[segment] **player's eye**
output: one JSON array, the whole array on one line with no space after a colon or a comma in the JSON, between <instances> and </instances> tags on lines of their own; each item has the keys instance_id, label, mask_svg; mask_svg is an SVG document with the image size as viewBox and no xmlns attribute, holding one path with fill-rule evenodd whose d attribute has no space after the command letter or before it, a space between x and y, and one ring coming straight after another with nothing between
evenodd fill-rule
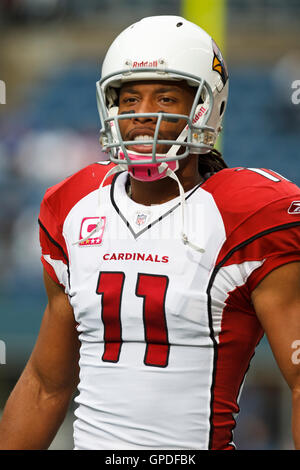
<instances>
[{"instance_id":1,"label":"player's eye","mask_svg":"<svg viewBox=\"0 0 300 470\"><path fill-rule=\"evenodd\" d=\"M137 98L135 97L130 96L128 97L124 97L121 101L122 103L127 104L133 103L137 102Z\"/></svg>"},{"instance_id":2,"label":"player's eye","mask_svg":"<svg viewBox=\"0 0 300 470\"><path fill-rule=\"evenodd\" d=\"M176 102L175 101L175 100L169 96L163 96L159 98L161 99L160 100L161 102L167 104Z\"/></svg>"}]
</instances>

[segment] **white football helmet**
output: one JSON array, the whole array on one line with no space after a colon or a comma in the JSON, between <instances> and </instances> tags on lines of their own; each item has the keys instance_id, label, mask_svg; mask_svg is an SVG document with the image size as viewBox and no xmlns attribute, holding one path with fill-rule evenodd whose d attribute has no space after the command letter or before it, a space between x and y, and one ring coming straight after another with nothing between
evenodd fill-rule
<instances>
[{"instance_id":1,"label":"white football helmet","mask_svg":"<svg viewBox=\"0 0 300 470\"><path fill-rule=\"evenodd\" d=\"M176 172L178 161L186 157L191 153L197 154L206 153L213 149L218 135L221 130L221 124L227 102L228 92L228 75L226 66L219 49L211 37L200 27L178 16L157 16L143 19L124 30L114 41L110 47L103 62L102 77L97 83L97 101L102 127L100 133L100 141L104 151L109 152L111 161L117 164L127 164L130 172L136 179L147 180L157 179L165 176L165 167L159 170L161 162L167 162L169 167ZM152 140L146 142L148 145L152 144L152 154L134 154L127 146L145 144L146 141L124 141L119 130L119 120L133 118L132 114L118 114L118 91L124 82L138 80L186 80L189 85L195 87L195 98L189 116L159 112L134 114L135 117L156 116L156 129ZM186 119L186 126L175 141L158 140L159 129L162 120L171 120ZM166 154L156 154L157 144L166 144L170 147ZM177 154L180 148L185 150Z\"/></svg>"}]
</instances>

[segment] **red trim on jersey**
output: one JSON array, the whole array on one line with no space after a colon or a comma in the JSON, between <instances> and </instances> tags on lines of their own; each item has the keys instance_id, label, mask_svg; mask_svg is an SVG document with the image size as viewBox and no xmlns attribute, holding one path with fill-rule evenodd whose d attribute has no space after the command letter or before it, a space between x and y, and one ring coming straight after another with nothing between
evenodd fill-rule
<instances>
[{"instance_id":1,"label":"red trim on jersey","mask_svg":"<svg viewBox=\"0 0 300 470\"><path fill-rule=\"evenodd\" d=\"M218 256L217 265L231 251L238 245L261 233L286 224L296 223L300 223L300 214L289 214L288 210L292 202L296 200L300 200L300 189L294 184L284 179L279 180L281 176L272 171L262 169L265 173L278 177L278 181L275 182L264 176L248 169L241 169L234 168L222 170L207 180L201 187L212 195L222 217L226 234L226 240Z\"/></svg>"},{"instance_id":2,"label":"red trim on jersey","mask_svg":"<svg viewBox=\"0 0 300 470\"><path fill-rule=\"evenodd\" d=\"M41 259L41 261L45 269L48 274L52 279L54 282L62 286L63 287L59 281L53 268L42 256Z\"/></svg>"},{"instance_id":3,"label":"red trim on jersey","mask_svg":"<svg viewBox=\"0 0 300 470\"><path fill-rule=\"evenodd\" d=\"M247 283L250 290L252 292L261 280L274 269L280 266L291 262L300 261L300 225L283 230L276 230L254 240L243 246L239 249L232 253L228 260L221 265L224 266L234 264L240 264L246 261L256 261L265 260L262 266L256 269L249 277Z\"/></svg>"},{"instance_id":4,"label":"red trim on jersey","mask_svg":"<svg viewBox=\"0 0 300 470\"><path fill-rule=\"evenodd\" d=\"M247 283L250 290L252 292L263 279L273 270L283 265L293 262L300 262L300 254L291 254L287 255L277 256L266 260L262 267L254 271L248 279Z\"/></svg>"},{"instance_id":5,"label":"red trim on jersey","mask_svg":"<svg viewBox=\"0 0 300 470\"><path fill-rule=\"evenodd\" d=\"M223 311L219 341L217 348L217 359L215 365L214 385L212 391L213 395L212 410L212 419L211 448L215 450L227 450L234 449L232 443L232 432L235 426L235 421L233 414L238 412L239 408L237 402L238 395L251 359L254 353L255 348L263 336L263 331L249 300L249 292L247 284L234 289L227 297Z\"/></svg>"},{"instance_id":6,"label":"red trim on jersey","mask_svg":"<svg viewBox=\"0 0 300 470\"><path fill-rule=\"evenodd\" d=\"M48 263L44 257L44 255L48 255L54 260L58 260L62 262L67 265L68 263L67 255L65 253L62 247L54 240L51 237L43 225L39 222L40 227L39 232L40 242L42 253L41 261L45 269L49 275L57 284L61 285L58 279L54 269L51 264Z\"/></svg>"},{"instance_id":7,"label":"red trim on jersey","mask_svg":"<svg viewBox=\"0 0 300 470\"><path fill-rule=\"evenodd\" d=\"M42 255L49 255L55 260L60 260L66 265L68 261L67 252L63 248L65 244L63 240L63 246L62 246L52 238L42 223L39 220L40 229L39 233L40 243L42 251Z\"/></svg>"}]
</instances>

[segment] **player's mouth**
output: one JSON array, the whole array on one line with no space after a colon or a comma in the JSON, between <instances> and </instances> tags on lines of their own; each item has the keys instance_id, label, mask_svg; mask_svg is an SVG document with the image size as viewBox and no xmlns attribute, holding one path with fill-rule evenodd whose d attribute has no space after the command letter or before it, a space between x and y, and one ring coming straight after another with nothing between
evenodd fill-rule
<instances>
[{"instance_id":1,"label":"player's mouth","mask_svg":"<svg viewBox=\"0 0 300 470\"><path fill-rule=\"evenodd\" d=\"M129 141L140 142L135 144L126 145L126 148L137 153L142 153L151 154L153 150L153 142L155 130L147 128L138 128L140 129L135 128L127 132L124 140ZM156 146L156 153L163 153L166 147L161 144ZM167 139L159 133L157 139Z\"/></svg>"},{"instance_id":2,"label":"player's mouth","mask_svg":"<svg viewBox=\"0 0 300 470\"><path fill-rule=\"evenodd\" d=\"M153 148L153 135L142 134L138 134L129 140L133 140L142 143L137 143L136 145L132 145L128 146L129 149L138 153L151 153Z\"/></svg>"}]
</instances>

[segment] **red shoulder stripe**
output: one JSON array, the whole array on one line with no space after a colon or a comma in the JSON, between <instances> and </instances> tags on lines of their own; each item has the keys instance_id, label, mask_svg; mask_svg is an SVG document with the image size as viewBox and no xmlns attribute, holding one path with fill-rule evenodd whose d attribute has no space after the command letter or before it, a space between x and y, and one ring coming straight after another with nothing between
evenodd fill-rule
<instances>
[{"instance_id":1,"label":"red shoulder stripe","mask_svg":"<svg viewBox=\"0 0 300 470\"><path fill-rule=\"evenodd\" d=\"M111 163L107 165L103 165L99 163L95 163L83 169L56 185L47 190L44 199L49 208L50 206L57 220L62 223L74 205L84 197L99 187L107 172L115 165ZM111 184L113 176L105 181L104 186Z\"/></svg>"}]
</instances>

